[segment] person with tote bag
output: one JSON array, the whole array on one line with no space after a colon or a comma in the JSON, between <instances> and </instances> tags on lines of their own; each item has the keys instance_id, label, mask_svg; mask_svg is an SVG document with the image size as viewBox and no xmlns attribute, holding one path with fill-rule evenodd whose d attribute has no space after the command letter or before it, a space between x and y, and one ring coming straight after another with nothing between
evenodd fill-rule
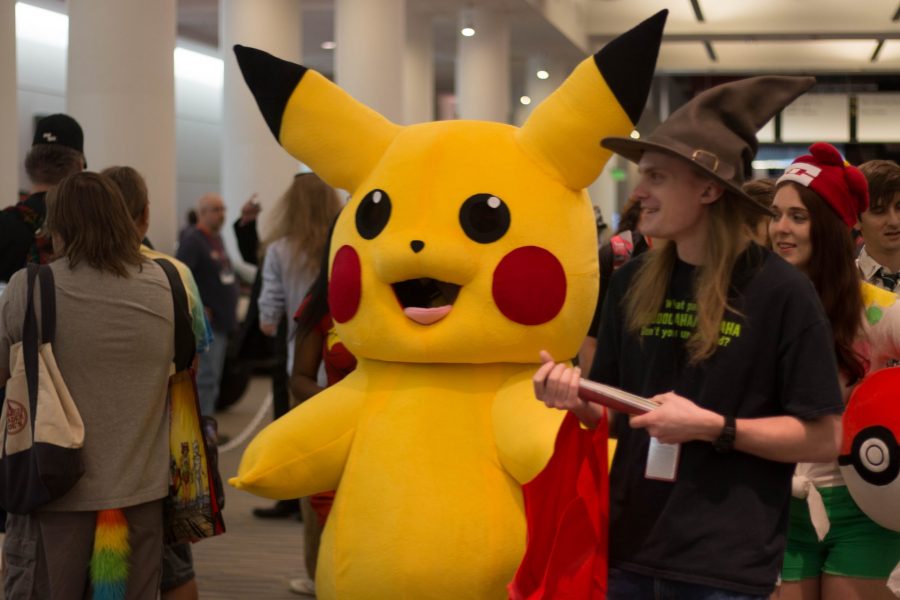
<instances>
[{"instance_id":1,"label":"person with tote bag","mask_svg":"<svg viewBox=\"0 0 900 600\"><path fill-rule=\"evenodd\" d=\"M40 587L56 599L82 599L91 588L96 594L103 585L119 590L115 597L134 599L157 598L163 543L163 499L168 495L169 471L167 384L174 353L173 303L169 282L162 268L139 253L140 237L118 189L107 177L85 171L65 178L49 195L46 228L53 239L58 258L50 265L55 282L56 328L53 350L59 370L84 424L83 474L69 491L26 515L13 515L4 544L6 598L27 598ZM0 387L9 379L10 348L22 339L27 301L27 277L25 269L14 274L0 301ZM90 572L92 552L122 566L118 580L102 580ZM127 543L104 547L104 534L118 531ZM34 314L41 315L41 290L35 285Z\"/></svg>"}]
</instances>

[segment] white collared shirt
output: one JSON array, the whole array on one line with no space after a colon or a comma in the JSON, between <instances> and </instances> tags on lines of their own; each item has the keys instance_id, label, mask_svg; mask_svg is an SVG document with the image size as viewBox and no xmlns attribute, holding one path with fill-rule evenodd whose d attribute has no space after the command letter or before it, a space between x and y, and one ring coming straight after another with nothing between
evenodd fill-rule
<instances>
[{"instance_id":1,"label":"white collared shirt","mask_svg":"<svg viewBox=\"0 0 900 600\"><path fill-rule=\"evenodd\" d=\"M885 272L889 272L887 268L880 264L873 258L869 255L865 246L863 246L857 259L857 266L864 281L872 284L882 289L888 289L893 292L897 292L899 286L895 286L894 289L889 289L878 275L882 268Z\"/></svg>"}]
</instances>

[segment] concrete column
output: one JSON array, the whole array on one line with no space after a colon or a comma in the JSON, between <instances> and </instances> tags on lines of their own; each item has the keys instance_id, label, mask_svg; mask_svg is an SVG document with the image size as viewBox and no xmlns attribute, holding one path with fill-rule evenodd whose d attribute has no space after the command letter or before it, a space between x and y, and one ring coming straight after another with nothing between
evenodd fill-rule
<instances>
[{"instance_id":1,"label":"concrete column","mask_svg":"<svg viewBox=\"0 0 900 600\"><path fill-rule=\"evenodd\" d=\"M301 63L301 42L302 20L299 0L268 0L264 3L254 0L220 0L219 40L224 62L221 191L228 210L228 223L224 236L233 260L240 260L230 225L239 216L241 205L254 193L264 208L260 221L265 224L266 208L273 206L290 184L292 176L299 170L299 163L280 146L267 126L251 93L245 83L236 62L232 48L234 44L256 47L288 61Z\"/></svg>"},{"instance_id":2,"label":"concrete column","mask_svg":"<svg viewBox=\"0 0 900 600\"><path fill-rule=\"evenodd\" d=\"M15 2L11 0L0 0L0 83L0 135L0 208L14 203L17 197L18 187L18 167L21 160L18 155L18 142L16 56Z\"/></svg>"},{"instance_id":3,"label":"concrete column","mask_svg":"<svg viewBox=\"0 0 900 600\"><path fill-rule=\"evenodd\" d=\"M510 122L512 111L510 101L510 33L507 16L500 12L487 8L472 8L461 11L460 27L467 25L475 28L475 36L465 37L458 34L456 80L458 118Z\"/></svg>"},{"instance_id":4,"label":"concrete column","mask_svg":"<svg viewBox=\"0 0 900 600\"><path fill-rule=\"evenodd\" d=\"M151 224L148 236L162 252L174 252L177 222L176 205L174 66L173 55L176 37L176 0L70 0L68 4L69 20L69 38L67 84L67 112L80 122L85 132L85 154L90 168L97 171L112 165L129 165L138 170L147 180L151 205Z\"/></svg>"},{"instance_id":5,"label":"concrete column","mask_svg":"<svg viewBox=\"0 0 900 600\"><path fill-rule=\"evenodd\" d=\"M404 57L404 124L434 121L435 85L434 48L432 17L431 13L416 13L410 12L407 16L406 50Z\"/></svg>"},{"instance_id":6,"label":"concrete column","mask_svg":"<svg viewBox=\"0 0 900 600\"><path fill-rule=\"evenodd\" d=\"M404 122L404 58L406 51L406 0L335 0L335 81L355 98L394 122L399 124Z\"/></svg>"}]
</instances>

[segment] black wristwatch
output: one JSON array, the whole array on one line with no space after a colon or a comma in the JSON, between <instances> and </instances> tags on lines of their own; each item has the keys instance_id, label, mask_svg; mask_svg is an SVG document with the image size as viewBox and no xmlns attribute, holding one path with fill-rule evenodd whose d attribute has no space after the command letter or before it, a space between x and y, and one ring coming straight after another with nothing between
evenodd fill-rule
<instances>
[{"instance_id":1,"label":"black wristwatch","mask_svg":"<svg viewBox=\"0 0 900 600\"><path fill-rule=\"evenodd\" d=\"M734 416L727 415L725 418L725 423L719 436L713 443L715 450L720 453L724 453L731 452L734 448L736 433L736 421Z\"/></svg>"}]
</instances>

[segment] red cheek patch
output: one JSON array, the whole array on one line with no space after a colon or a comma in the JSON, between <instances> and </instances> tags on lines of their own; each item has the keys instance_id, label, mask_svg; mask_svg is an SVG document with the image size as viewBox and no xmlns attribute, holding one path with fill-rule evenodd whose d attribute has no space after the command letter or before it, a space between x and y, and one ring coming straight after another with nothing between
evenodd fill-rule
<instances>
[{"instance_id":1,"label":"red cheek patch","mask_svg":"<svg viewBox=\"0 0 900 600\"><path fill-rule=\"evenodd\" d=\"M338 250L333 259L331 275L328 288L328 299L331 315L336 322L341 323L349 321L356 313L359 307L361 296L361 268L359 256L351 246L344 245Z\"/></svg>"},{"instance_id":2,"label":"red cheek patch","mask_svg":"<svg viewBox=\"0 0 900 600\"><path fill-rule=\"evenodd\" d=\"M551 252L537 246L525 246L512 251L501 260L494 272L492 292L495 303L503 315L514 322L525 325L537 325L550 321L559 313L564 304L567 286L565 273L560 262Z\"/></svg>"}]
</instances>

